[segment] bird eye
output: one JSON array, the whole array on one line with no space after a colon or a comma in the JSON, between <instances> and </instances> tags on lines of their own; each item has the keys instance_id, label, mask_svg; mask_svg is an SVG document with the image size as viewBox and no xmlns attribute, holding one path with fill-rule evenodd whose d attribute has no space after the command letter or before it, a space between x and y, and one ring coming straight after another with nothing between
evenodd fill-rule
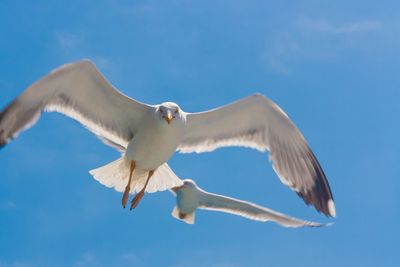
<instances>
[{"instance_id":1,"label":"bird eye","mask_svg":"<svg viewBox=\"0 0 400 267\"><path fill-rule=\"evenodd\" d=\"M176 114L178 113L179 109L177 109L173 112Z\"/></svg>"},{"instance_id":2,"label":"bird eye","mask_svg":"<svg viewBox=\"0 0 400 267\"><path fill-rule=\"evenodd\" d=\"M161 109L159 109L159 112L161 113L165 112Z\"/></svg>"}]
</instances>

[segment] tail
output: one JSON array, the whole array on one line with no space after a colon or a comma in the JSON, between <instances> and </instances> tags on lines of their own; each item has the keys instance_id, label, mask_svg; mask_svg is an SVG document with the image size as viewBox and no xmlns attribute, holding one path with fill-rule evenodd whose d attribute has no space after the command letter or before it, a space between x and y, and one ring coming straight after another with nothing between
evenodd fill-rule
<instances>
[{"instance_id":1,"label":"tail","mask_svg":"<svg viewBox=\"0 0 400 267\"><path fill-rule=\"evenodd\" d=\"M172 216L177 219L183 221L188 224L194 224L195 220L195 212L190 213L186 214L185 213L181 213L178 207L176 206L175 206L172 212Z\"/></svg>"},{"instance_id":2,"label":"tail","mask_svg":"<svg viewBox=\"0 0 400 267\"><path fill-rule=\"evenodd\" d=\"M94 178L96 180L107 187L112 188L119 192L123 192L126 186L129 176L129 167L122 157L121 158L99 168L92 170L89 172Z\"/></svg>"},{"instance_id":3,"label":"tail","mask_svg":"<svg viewBox=\"0 0 400 267\"><path fill-rule=\"evenodd\" d=\"M121 158L99 168L90 171L90 174L100 183L119 192L123 192L127 184L129 177L130 168L129 163L127 163L122 156ZM170 168L167 163L165 163L159 167L151 178L146 188L146 192L151 193L159 191L163 191L170 188L183 185L183 183ZM147 178L148 171L136 169L133 174L131 185L131 193L140 191L143 187Z\"/></svg>"}]
</instances>

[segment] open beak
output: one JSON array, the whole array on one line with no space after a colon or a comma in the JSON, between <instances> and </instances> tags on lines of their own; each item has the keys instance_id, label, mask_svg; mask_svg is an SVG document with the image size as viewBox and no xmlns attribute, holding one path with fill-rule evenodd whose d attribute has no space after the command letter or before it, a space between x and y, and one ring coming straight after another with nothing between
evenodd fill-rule
<instances>
[{"instance_id":1,"label":"open beak","mask_svg":"<svg viewBox=\"0 0 400 267\"><path fill-rule=\"evenodd\" d=\"M162 117L166 120L166 121L169 125L170 124L174 117L173 117L171 113L169 113L165 116Z\"/></svg>"}]
</instances>

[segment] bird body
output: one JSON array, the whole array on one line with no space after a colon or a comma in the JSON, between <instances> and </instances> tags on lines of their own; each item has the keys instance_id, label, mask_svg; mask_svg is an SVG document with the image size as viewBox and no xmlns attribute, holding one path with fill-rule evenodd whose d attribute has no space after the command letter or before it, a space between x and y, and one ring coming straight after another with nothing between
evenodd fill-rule
<instances>
[{"instance_id":1,"label":"bird body","mask_svg":"<svg viewBox=\"0 0 400 267\"><path fill-rule=\"evenodd\" d=\"M156 170L161 165L168 161L175 152L185 131L185 115L179 111L173 120L168 125L163 119L158 116L159 111L159 107L155 107L154 109L150 110L139 125L138 131L132 140L128 144L124 157L127 162L135 161L136 165L136 168L147 171ZM180 109L175 104L174 106L174 110Z\"/></svg>"},{"instance_id":2,"label":"bird body","mask_svg":"<svg viewBox=\"0 0 400 267\"><path fill-rule=\"evenodd\" d=\"M107 186L116 188L117 191L123 191L123 182L127 182L131 175L130 186L132 192L139 192L145 185L149 172L154 171L154 176L149 182L149 187L146 186L146 192L152 192L164 190L181 183L178 177L171 170L166 163L175 152L185 131L186 116L176 104L168 102L153 107L147 111L147 113L138 125L138 129L134 137L128 144L120 161L117 161L109 167L96 169L90 172L98 181ZM135 162L135 168L132 174L129 171L131 162ZM167 124L165 120L169 115L171 119ZM158 168L163 165L164 171Z\"/></svg>"},{"instance_id":3,"label":"bird body","mask_svg":"<svg viewBox=\"0 0 400 267\"><path fill-rule=\"evenodd\" d=\"M185 215L189 215L193 213L199 205L202 197L203 191L192 183L191 182L191 185L189 180L185 180L183 186L173 189L173 190L176 194L176 201L177 207L180 213Z\"/></svg>"}]
</instances>

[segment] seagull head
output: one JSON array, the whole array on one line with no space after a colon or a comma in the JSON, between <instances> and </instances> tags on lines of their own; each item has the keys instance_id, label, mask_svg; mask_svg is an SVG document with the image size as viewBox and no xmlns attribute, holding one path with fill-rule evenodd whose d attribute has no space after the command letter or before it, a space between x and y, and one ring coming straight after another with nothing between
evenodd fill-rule
<instances>
[{"instance_id":1,"label":"seagull head","mask_svg":"<svg viewBox=\"0 0 400 267\"><path fill-rule=\"evenodd\" d=\"M181 190L194 189L198 188L197 187L197 185L193 180L189 179L185 179L184 181L183 179L183 185L176 187L172 188L172 192L173 191L176 193Z\"/></svg>"},{"instance_id":2,"label":"seagull head","mask_svg":"<svg viewBox=\"0 0 400 267\"><path fill-rule=\"evenodd\" d=\"M189 179L185 179L184 181L183 179L183 187L190 188L196 188L197 186L195 182L193 180Z\"/></svg>"},{"instance_id":3,"label":"seagull head","mask_svg":"<svg viewBox=\"0 0 400 267\"><path fill-rule=\"evenodd\" d=\"M175 119L177 118L181 118L182 116L182 112L180 108L176 103L170 102L166 102L164 103L163 103L157 107L157 112L159 116L163 119L169 124Z\"/></svg>"}]
</instances>

